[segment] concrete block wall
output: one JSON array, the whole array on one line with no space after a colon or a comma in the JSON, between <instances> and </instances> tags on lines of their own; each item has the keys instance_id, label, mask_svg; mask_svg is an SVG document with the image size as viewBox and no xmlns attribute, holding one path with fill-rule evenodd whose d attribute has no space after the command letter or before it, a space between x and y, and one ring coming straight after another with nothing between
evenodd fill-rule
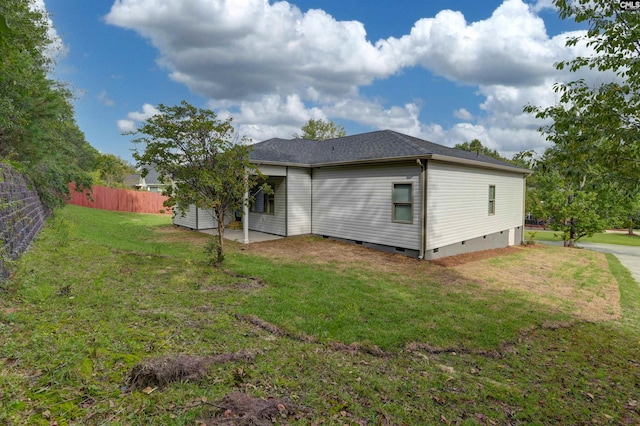
<instances>
[{"instance_id":1,"label":"concrete block wall","mask_svg":"<svg viewBox=\"0 0 640 426\"><path fill-rule=\"evenodd\" d=\"M27 178L7 165L0 163L0 284L8 278L9 273L6 261L15 260L26 250L42 228L48 215L40 200L37 192L30 184Z\"/></svg>"}]
</instances>

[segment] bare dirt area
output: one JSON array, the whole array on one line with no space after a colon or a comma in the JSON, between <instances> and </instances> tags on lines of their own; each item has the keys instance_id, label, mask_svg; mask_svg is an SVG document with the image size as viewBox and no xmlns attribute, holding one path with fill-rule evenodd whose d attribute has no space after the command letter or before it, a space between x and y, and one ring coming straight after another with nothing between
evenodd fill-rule
<instances>
[{"instance_id":1,"label":"bare dirt area","mask_svg":"<svg viewBox=\"0 0 640 426\"><path fill-rule=\"evenodd\" d=\"M193 244L205 244L210 236L203 233L185 228L171 225L157 227L154 231L158 234L163 236L157 240L161 242L185 242Z\"/></svg>"},{"instance_id":2,"label":"bare dirt area","mask_svg":"<svg viewBox=\"0 0 640 426\"><path fill-rule=\"evenodd\" d=\"M604 254L584 250L536 245L525 247L520 246L489 250L444 258L428 262L416 260L402 255L386 253L343 242L315 237L304 236L251 244L240 248L243 252L266 257L276 260L302 262L320 265L328 265L343 270L355 267L367 270L398 274L412 279L426 277L452 288L463 282L475 282L490 290L505 290L521 292L532 301L570 312L578 318L589 321L601 321L618 319L621 313L619 302L619 292L616 280L610 273Z\"/></svg>"},{"instance_id":3,"label":"bare dirt area","mask_svg":"<svg viewBox=\"0 0 640 426\"><path fill-rule=\"evenodd\" d=\"M621 312L619 301L620 296L617 282L614 277L610 274L606 257L601 253L578 249L545 246L536 248L513 248L521 251L522 256L517 256L520 260L508 262L496 258L465 263L454 267L457 272L468 279L479 281L485 286L501 290L517 290L523 292L533 301L557 307L570 312L578 318L590 321L606 321L620 318Z\"/></svg>"},{"instance_id":4,"label":"bare dirt area","mask_svg":"<svg viewBox=\"0 0 640 426\"><path fill-rule=\"evenodd\" d=\"M386 272L399 272L408 273L418 271L423 272L433 267L427 262L422 262L403 255L387 253L371 249L354 244L334 240L308 236L290 237L278 240L254 243L240 247L243 252L266 257L277 260L303 262L320 265L329 265L340 268L351 268L355 265L362 269Z\"/></svg>"}]
</instances>

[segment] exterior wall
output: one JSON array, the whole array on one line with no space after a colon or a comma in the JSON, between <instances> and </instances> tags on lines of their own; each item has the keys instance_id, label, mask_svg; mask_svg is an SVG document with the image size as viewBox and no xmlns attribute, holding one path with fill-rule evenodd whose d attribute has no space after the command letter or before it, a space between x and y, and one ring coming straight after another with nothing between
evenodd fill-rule
<instances>
[{"instance_id":1,"label":"exterior wall","mask_svg":"<svg viewBox=\"0 0 640 426\"><path fill-rule=\"evenodd\" d=\"M287 175L287 236L300 235L311 233L311 225L312 221L311 208L312 204L311 200L312 188L311 173L310 169L297 168L289 167Z\"/></svg>"},{"instance_id":2,"label":"exterior wall","mask_svg":"<svg viewBox=\"0 0 640 426\"><path fill-rule=\"evenodd\" d=\"M420 167L414 162L412 163L337 167L314 169L312 177L312 234L406 249L420 250ZM392 223L392 193L393 183L413 183L413 224Z\"/></svg>"},{"instance_id":3,"label":"exterior wall","mask_svg":"<svg viewBox=\"0 0 640 426\"><path fill-rule=\"evenodd\" d=\"M499 248L503 248L509 246L509 236L513 235L517 238L518 233L522 234L522 226L515 228L511 228L508 230L502 231L476 238L464 240L464 244L460 242L443 247L439 247L437 253L432 250L428 250L425 254L425 259L430 260L440 259L439 258L478 251Z\"/></svg>"},{"instance_id":4,"label":"exterior wall","mask_svg":"<svg viewBox=\"0 0 640 426\"><path fill-rule=\"evenodd\" d=\"M176 207L176 212L173 218L173 224L195 230L212 229L217 227L217 221L211 209L198 209L192 204L185 213L185 216L183 217L180 210ZM225 223L228 224L232 218L228 214Z\"/></svg>"},{"instance_id":5,"label":"exterior wall","mask_svg":"<svg viewBox=\"0 0 640 426\"><path fill-rule=\"evenodd\" d=\"M509 230L523 226L523 176L499 171L474 168L431 161L428 163L427 192L427 252L424 257L429 258L431 251L459 243L479 239L483 241L497 233L501 237L494 237L501 242L499 247L507 247ZM489 185L496 185L495 214L488 214L488 201ZM474 251L483 249L480 245L474 250L468 245L465 251ZM488 248L494 248L494 243L487 243ZM515 243L519 244L516 230L511 232L516 232Z\"/></svg>"},{"instance_id":6,"label":"exterior wall","mask_svg":"<svg viewBox=\"0 0 640 426\"><path fill-rule=\"evenodd\" d=\"M274 191L274 214L270 214L253 211L249 211L249 229L251 230L274 234L277 235L286 236L286 224L287 220L286 201L286 179L283 177L271 177L266 180ZM260 198L256 196L256 203L260 204Z\"/></svg>"}]
</instances>

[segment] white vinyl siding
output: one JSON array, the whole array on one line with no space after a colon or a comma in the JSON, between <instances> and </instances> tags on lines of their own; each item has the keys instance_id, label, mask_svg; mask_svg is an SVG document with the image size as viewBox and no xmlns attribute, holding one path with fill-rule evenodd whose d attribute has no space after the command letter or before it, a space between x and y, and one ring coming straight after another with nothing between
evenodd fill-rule
<instances>
[{"instance_id":1,"label":"white vinyl siding","mask_svg":"<svg viewBox=\"0 0 640 426\"><path fill-rule=\"evenodd\" d=\"M428 165L427 222L427 250L433 249L503 231L508 233L508 230L522 225L523 217L523 176L519 174L483 169L430 161ZM487 197L489 185L495 185L495 214L487 215Z\"/></svg>"},{"instance_id":2,"label":"white vinyl siding","mask_svg":"<svg viewBox=\"0 0 640 426\"><path fill-rule=\"evenodd\" d=\"M175 207L175 215L173 219L173 224L196 230L217 228L217 221L211 209L197 209L193 204L186 210L184 218L179 208ZM228 223L232 217L230 215L226 215L225 222Z\"/></svg>"},{"instance_id":3,"label":"white vinyl siding","mask_svg":"<svg viewBox=\"0 0 640 426\"><path fill-rule=\"evenodd\" d=\"M413 164L392 164L320 168L313 170L312 191L312 230L314 234L416 250L420 248L420 203L414 201L420 200L420 166ZM392 195L394 183L412 184L414 204L412 214L412 223L394 223L392 216Z\"/></svg>"},{"instance_id":4,"label":"white vinyl siding","mask_svg":"<svg viewBox=\"0 0 640 426\"><path fill-rule=\"evenodd\" d=\"M308 234L311 233L311 173L309 169L295 168L289 167L287 176L288 216L287 218L288 236Z\"/></svg>"},{"instance_id":5,"label":"white vinyl siding","mask_svg":"<svg viewBox=\"0 0 640 426\"><path fill-rule=\"evenodd\" d=\"M249 229L278 235L286 236L286 181L284 177L270 177L266 180L274 192L274 213L263 213L259 211L264 209L264 200L265 196L260 194L256 195L255 206L257 211L249 211Z\"/></svg>"}]
</instances>

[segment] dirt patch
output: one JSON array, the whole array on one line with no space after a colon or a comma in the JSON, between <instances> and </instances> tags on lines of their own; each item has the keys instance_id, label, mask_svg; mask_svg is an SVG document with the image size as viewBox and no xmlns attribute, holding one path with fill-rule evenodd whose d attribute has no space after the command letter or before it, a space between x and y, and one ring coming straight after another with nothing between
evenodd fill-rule
<instances>
[{"instance_id":1,"label":"dirt patch","mask_svg":"<svg viewBox=\"0 0 640 426\"><path fill-rule=\"evenodd\" d=\"M302 262L319 265L325 265L341 269L351 269L355 264L359 268L367 270L405 274L409 272L421 273L428 270L433 266L428 263L402 255L383 252L358 245L314 236L297 236L277 240L254 243L241 247L241 251L277 260Z\"/></svg>"},{"instance_id":2,"label":"dirt patch","mask_svg":"<svg viewBox=\"0 0 640 426\"><path fill-rule=\"evenodd\" d=\"M156 240L162 242L164 242L198 244L204 244L209 240L210 236L200 232L181 227L170 225L165 226L161 226L154 229L155 233L162 236Z\"/></svg>"},{"instance_id":3,"label":"dirt patch","mask_svg":"<svg viewBox=\"0 0 640 426\"><path fill-rule=\"evenodd\" d=\"M241 392L236 392L226 395L224 399L219 405L220 413L215 416L204 421L203 423L208 426L226 425L241 426L247 425L258 426L267 426L275 424L281 424L302 419L309 410L305 408L293 403L286 398L257 398Z\"/></svg>"},{"instance_id":4,"label":"dirt patch","mask_svg":"<svg viewBox=\"0 0 640 426\"><path fill-rule=\"evenodd\" d=\"M500 256L504 256L521 252L521 247L511 247L493 249L457 255L434 260L430 262L439 266L452 267L462 265L468 263Z\"/></svg>"},{"instance_id":5,"label":"dirt patch","mask_svg":"<svg viewBox=\"0 0 640 426\"><path fill-rule=\"evenodd\" d=\"M458 255L427 262L414 259L401 255L382 252L357 245L313 236L302 236L251 244L240 248L244 252L284 262L300 262L322 266L326 265L339 271L357 268L377 272L396 274L399 281L404 280L409 285L419 285L421 279L429 279L447 287L447 291L466 291L467 283L478 283L488 290L518 291L533 301L571 313L580 319L591 321L613 320L620 318L619 291L615 278L610 274L606 258L603 254L584 250L539 245L502 248Z\"/></svg>"},{"instance_id":6,"label":"dirt patch","mask_svg":"<svg viewBox=\"0 0 640 426\"><path fill-rule=\"evenodd\" d=\"M514 290L524 293L530 300L569 312L578 318L589 321L603 321L619 319L621 315L619 300L620 296L617 282L609 271L607 260L604 254L585 250L558 247L540 246L536 249L524 248L512 248L517 255L510 258L492 258L464 263L451 268L465 279L483 283L483 287L500 290Z\"/></svg>"},{"instance_id":7,"label":"dirt patch","mask_svg":"<svg viewBox=\"0 0 640 426\"><path fill-rule=\"evenodd\" d=\"M291 333L284 329L273 324L263 320L257 316L249 315L245 316L237 314L236 317L239 320L247 322L260 328L267 331L272 334L281 337L285 337L294 340L302 342L311 343L317 343L317 339L315 337L309 336L302 334L295 334Z\"/></svg>"},{"instance_id":8,"label":"dirt patch","mask_svg":"<svg viewBox=\"0 0 640 426\"><path fill-rule=\"evenodd\" d=\"M237 361L252 361L254 357L252 354L246 351L241 351L236 353L224 354L208 357L191 356L182 354L176 355L168 355L143 361L135 365L129 373L127 377L127 383L129 390L140 390L148 388L163 387L171 383L179 381L196 381L206 376L212 364L222 364Z\"/></svg>"}]
</instances>

